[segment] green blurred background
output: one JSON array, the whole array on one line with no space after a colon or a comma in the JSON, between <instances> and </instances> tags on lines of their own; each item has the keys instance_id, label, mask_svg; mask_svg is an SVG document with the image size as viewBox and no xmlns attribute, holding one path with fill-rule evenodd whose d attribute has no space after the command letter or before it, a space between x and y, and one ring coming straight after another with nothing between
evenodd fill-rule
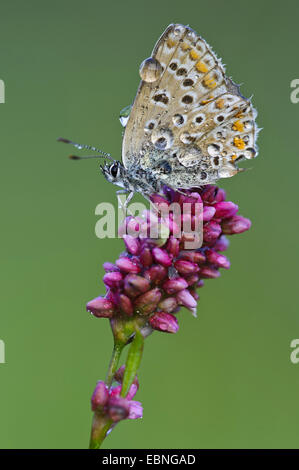
<instances>
[{"instance_id":1,"label":"green blurred background","mask_svg":"<svg viewBox=\"0 0 299 470\"><path fill-rule=\"evenodd\" d=\"M101 280L103 261L115 259L122 248L121 240L98 240L94 233L96 205L102 201L115 201L115 188L100 177L97 162L71 162L65 157L71 149L55 142L60 135L96 145L120 158L121 128L118 118L119 110L132 101L139 82L138 66L149 55L155 42L166 26L173 21L189 24L206 39L223 59L235 81L243 83L242 90L246 97L254 93L254 103L259 112L258 125L264 128L259 140L260 157L251 164L252 170L220 184L228 190L228 197L239 204L241 214L252 219L253 225L249 232L231 239L228 255L233 266L217 280L209 281L201 292L198 320L185 310L179 316L181 329L177 335L153 334L147 341L140 375L141 387L137 397L144 404L144 420L121 423L105 441L105 448L227 448L298 447L299 397L299 366L290 362L290 341L299 336L298 292L298 168L299 105L290 102L290 82L298 76L298 25L299 5L297 1L178 1L37 1L5 0L0 7L0 77L6 84L6 103L0 105L1 199L1 302L0 335L6 346L6 364L0 364L0 448L84 448L88 445L91 417L89 399L96 381L105 377L112 341L108 321L93 318L85 312L85 302L104 292Z\"/></svg>"}]
</instances>

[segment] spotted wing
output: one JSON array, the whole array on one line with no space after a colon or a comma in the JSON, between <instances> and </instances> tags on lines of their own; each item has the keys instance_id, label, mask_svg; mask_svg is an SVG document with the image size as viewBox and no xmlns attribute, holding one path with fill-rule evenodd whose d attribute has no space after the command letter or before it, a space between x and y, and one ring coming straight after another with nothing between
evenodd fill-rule
<instances>
[{"instance_id":1,"label":"spotted wing","mask_svg":"<svg viewBox=\"0 0 299 470\"><path fill-rule=\"evenodd\" d=\"M245 158L252 158L257 155L256 140L257 129L255 122L256 113L250 102L241 95L239 87L226 77L223 66L206 42L190 28L179 24L168 26L157 43L150 58L143 62L140 69L141 81L124 134L122 155L124 164L127 168L137 164L143 168L152 170L155 176L175 188L185 188L211 182L223 177L234 176L239 170L236 163Z\"/></svg>"}]
</instances>

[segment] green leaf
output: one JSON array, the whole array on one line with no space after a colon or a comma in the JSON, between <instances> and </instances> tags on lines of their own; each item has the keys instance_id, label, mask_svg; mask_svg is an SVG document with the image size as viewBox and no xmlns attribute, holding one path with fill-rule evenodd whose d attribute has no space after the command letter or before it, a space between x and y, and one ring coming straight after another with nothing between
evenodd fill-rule
<instances>
[{"instance_id":1,"label":"green leaf","mask_svg":"<svg viewBox=\"0 0 299 470\"><path fill-rule=\"evenodd\" d=\"M134 338L130 346L126 362L123 380L121 394L122 398L126 396L134 380L138 370L141 361L143 350L144 343L144 339L142 335L139 330L137 330Z\"/></svg>"}]
</instances>

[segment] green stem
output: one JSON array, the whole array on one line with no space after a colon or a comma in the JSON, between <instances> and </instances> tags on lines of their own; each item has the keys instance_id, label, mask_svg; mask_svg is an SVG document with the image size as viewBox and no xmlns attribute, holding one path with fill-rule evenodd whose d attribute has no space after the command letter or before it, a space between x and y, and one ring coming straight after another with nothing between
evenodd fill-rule
<instances>
[{"instance_id":1,"label":"green stem","mask_svg":"<svg viewBox=\"0 0 299 470\"><path fill-rule=\"evenodd\" d=\"M92 449L99 449L104 440L106 436L108 431L113 423L114 422L110 419L106 417L101 413L97 412L95 412L93 418L91 435L89 448Z\"/></svg>"},{"instance_id":2,"label":"green stem","mask_svg":"<svg viewBox=\"0 0 299 470\"><path fill-rule=\"evenodd\" d=\"M124 345L124 343L119 343L115 342L110 362L107 374L106 382L109 389L113 381L114 376L118 366L119 361Z\"/></svg>"},{"instance_id":3,"label":"green stem","mask_svg":"<svg viewBox=\"0 0 299 470\"><path fill-rule=\"evenodd\" d=\"M132 384L136 376L142 357L143 350L144 344L144 339L141 333L137 327L136 329L135 336L131 344L129 349L125 367L124 375L122 384L121 395L123 397L125 397L129 391Z\"/></svg>"}]
</instances>

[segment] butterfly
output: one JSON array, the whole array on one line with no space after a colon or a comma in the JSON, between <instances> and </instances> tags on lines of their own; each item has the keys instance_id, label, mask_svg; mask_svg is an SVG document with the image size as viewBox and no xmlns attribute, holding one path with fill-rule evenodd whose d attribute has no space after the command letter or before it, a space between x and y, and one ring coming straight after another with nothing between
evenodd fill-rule
<instances>
[{"instance_id":1,"label":"butterfly","mask_svg":"<svg viewBox=\"0 0 299 470\"><path fill-rule=\"evenodd\" d=\"M108 181L121 187L132 195L136 192L140 192L146 197L160 191L165 184L175 190L181 190L203 186L215 182L221 178L231 177L241 171L237 164L242 160L256 158L258 151L256 143L258 131L255 121L257 114L250 101L241 95L239 86L226 76L224 67L205 40L189 27L179 24L171 24L165 30L153 49L151 56L142 62L139 71L141 81L133 105L126 108L121 117L121 122L125 127L122 145L122 162L112 159L110 155L100 151L102 157L113 161L101 167L103 174ZM59 139L65 142L74 144L79 148L87 148L97 151L95 147L83 146L64 139Z\"/></svg>"}]
</instances>

